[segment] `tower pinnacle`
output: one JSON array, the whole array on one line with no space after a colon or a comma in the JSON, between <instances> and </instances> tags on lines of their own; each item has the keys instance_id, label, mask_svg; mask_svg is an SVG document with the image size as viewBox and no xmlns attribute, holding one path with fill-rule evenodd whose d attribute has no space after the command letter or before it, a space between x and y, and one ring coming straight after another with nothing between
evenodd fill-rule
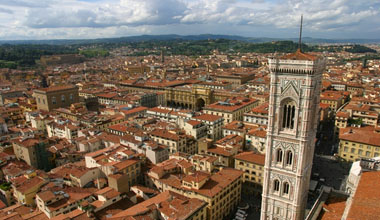
<instances>
[{"instance_id":1,"label":"tower pinnacle","mask_svg":"<svg viewBox=\"0 0 380 220\"><path fill-rule=\"evenodd\" d=\"M299 37L298 50L301 51L303 50L301 50L302 40L302 31L303 19L303 15L301 15L301 19L300 28Z\"/></svg>"}]
</instances>

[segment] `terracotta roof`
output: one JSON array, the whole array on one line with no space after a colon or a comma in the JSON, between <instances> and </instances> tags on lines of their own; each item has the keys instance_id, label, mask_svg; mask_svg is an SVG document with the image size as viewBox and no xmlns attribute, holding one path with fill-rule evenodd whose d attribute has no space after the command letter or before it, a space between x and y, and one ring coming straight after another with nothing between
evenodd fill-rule
<instances>
[{"instance_id":1,"label":"terracotta roof","mask_svg":"<svg viewBox=\"0 0 380 220\"><path fill-rule=\"evenodd\" d=\"M202 207L203 207L207 204L205 202L199 199L193 198L189 198L170 191L166 191L152 198L142 202L134 206L111 217L111 219L117 219L122 217L135 216L145 214L157 209L162 213L161 215L165 216L169 219L187 219L195 212Z\"/></svg>"},{"instance_id":2,"label":"terracotta roof","mask_svg":"<svg viewBox=\"0 0 380 220\"><path fill-rule=\"evenodd\" d=\"M106 187L102 189L95 192L95 194L104 196L107 200L113 199L114 198L120 195L121 193L110 187Z\"/></svg>"},{"instance_id":3,"label":"terracotta roof","mask_svg":"<svg viewBox=\"0 0 380 220\"><path fill-rule=\"evenodd\" d=\"M25 193L29 192L27 191L29 190L36 186L42 186L45 182L45 180L38 176L33 177L29 179L23 176L21 176L12 180L13 185L15 186L16 190L24 194Z\"/></svg>"},{"instance_id":4,"label":"terracotta roof","mask_svg":"<svg viewBox=\"0 0 380 220\"><path fill-rule=\"evenodd\" d=\"M138 160L130 159L128 160L122 161L115 164L113 166L117 168L119 171L124 169L135 164L139 162Z\"/></svg>"},{"instance_id":5,"label":"terracotta roof","mask_svg":"<svg viewBox=\"0 0 380 220\"><path fill-rule=\"evenodd\" d=\"M233 155L233 153L230 153L232 152L226 150L225 148L219 147L211 147L213 148L208 148L207 151L211 153L213 153L217 155L221 155L224 156L229 157Z\"/></svg>"},{"instance_id":6,"label":"terracotta roof","mask_svg":"<svg viewBox=\"0 0 380 220\"><path fill-rule=\"evenodd\" d=\"M44 212L40 211L41 210L37 210L29 214L24 215L21 217L25 220L47 220L49 219Z\"/></svg>"},{"instance_id":7,"label":"terracotta roof","mask_svg":"<svg viewBox=\"0 0 380 220\"><path fill-rule=\"evenodd\" d=\"M195 172L189 175L185 176L182 180L186 182L191 182L189 183L194 182L199 183L207 179L209 179L210 175L208 173L197 171L195 171Z\"/></svg>"},{"instance_id":8,"label":"terracotta roof","mask_svg":"<svg viewBox=\"0 0 380 220\"><path fill-rule=\"evenodd\" d=\"M167 130L163 129L156 129L154 130L150 133L150 134L154 136L157 136L162 138L171 140L176 141L177 141L181 138L180 137L178 134L172 133Z\"/></svg>"},{"instance_id":9,"label":"terracotta roof","mask_svg":"<svg viewBox=\"0 0 380 220\"><path fill-rule=\"evenodd\" d=\"M260 154L256 153L249 151L251 152L243 152L234 156L235 159L242 160L252 163L265 166L264 165L265 163L265 154Z\"/></svg>"},{"instance_id":10,"label":"terracotta roof","mask_svg":"<svg viewBox=\"0 0 380 220\"><path fill-rule=\"evenodd\" d=\"M361 177L355 193L352 199L352 204L348 213L347 220L357 220L361 219L370 220L378 220L380 215L380 202L379 204L380 192L379 188L380 186L380 171L371 171L369 172L364 172Z\"/></svg>"},{"instance_id":11,"label":"terracotta roof","mask_svg":"<svg viewBox=\"0 0 380 220\"><path fill-rule=\"evenodd\" d=\"M320 104L320 108L325 109L329 108L329 104L321 103Z\"/></svg>"},{"instance_id":12,"label":"terracotta roof","mask_svg":"<svg viewBox=\"0 0 380 220\"><path fill-rule=\"evenodd\" d=\"M349 118L350 116L351 115L347 112L340 111L336 113L336 117L338 117Z\"/></svg>"},{"instance_id":13,"label":"terracotta roof","mask_svg":"<svg viewBox=\"0 0 380 220\"><path fill-rule=\"evenodd\" d=\"M339 132L339 139L341 140L345 140L353 142L367 144L380 147L380 133L376 133L374 127L366 126L368 127L355 128L353 127L341 128Z\"/></svg>"},{"instance_id":14,"label":"terracotta roof","mask_svg":"<svg viewBox=\"0 0 380 220\"><path fill-rule=\"evenodd\" d=\"M173 111L174 110L168 109L167 109L159 107L154 107L147 110L149 111L158 112L160 113L167 114Z\"/></svg>"},{"instance_id":15,"label":"terracotta roof","mask_svg":"<svg viewBox=\"0 0 380 220\"><path fill-rule=\"evenodd\" d=\"M189 120L188 122L187 120L187 123L193 126L196 126L202 123L203 122L193 120Z\"/></svg>"},{"instance_id":16,"label":"terracotta roof","mask_svg":"<svg viewBox=\"0 0 380 220\"><path fill-rule=\"evenodd\" d=\"M265 128L263 127L256 127L258 128L253 128L250 130L249 131L247 134L250 135L263 138L266 138L267 134L267 132Z\"/></svg>"},{"instance_id":17,"label":"terracotta roof","mask_svg":"<svg viewBox=\"0 0 380 220\"><path fill-rule=\"evenodd\" d=\"M44 191L37 194L38 197L45 202L49 201L55 198L55 197L54 193L49 190L45 191Z\"/></svg>"},{"instance_id":18,"label":"terracotta roof","mask_svg":"<svg viewBox=\"0 0 380 220\"><path fill-rule=\"evenodd\" d=\"M28 138L24 140L23 140L20 138L16 139L15 139L12 141L20 146L29 147L31 147L39 143L40 141L37 139L32 138Z\"/></svg>"},{"instance_id":19,"label":"terracotta roof","mask_svg":"<svg viewBox=\"0 0 380 220\"><path fill-rule=\"evenodd\" d=\"M117 96L119 94L112 92L107 92L109 93L105 93L97 94L97 97L104 98L113 98Z\"/></svg>"},{"instance_id":20,"label":"terracotta roof","mask_svg":"<svg viewBox=\"0 0 380 220\"><path fill-rule=\"evenodd\" d=\"M213 122L221 119L222 118L224 117L215 115L208 114L204 114L197 116L193 117L193 119L196 119L204 121L209 121Z\"/></svg>"},{"instance_id":21,"label":"terracotta roof","mask_svg":"<svg viewBox=\"0 0 380 220\"><path fill-rule=\"evenodd\" d=\"M256 107L251 110L251 113L258 113L266 115L268 114L269 104L269 102L266 102Z\"/></svg>"},{"instance_id":22,"label":"terracotta roof","mask_svg":"<svg viewBox=\"0 0 380 220\"><path fill-rule=\"evenodd\" d=\"M38 90L42 91L47 92L57 91L71 89L77 88L71 85L62 85L60 86L54 86L46 88L40 88L34 91L40 91Z\"/></svg>"},{"instance_id":23,"label":"terracotta roof","mask_svg":"<svg viewBox=\"0 0 380 220\"><path fill-rule=\"evenodd\" d=\"M296 49L298 50L294 53L290 53L279 58L281 59L290 60L304 60L313 61L317 59L317 57L313 55L305 53L303 53L300 49Z\"/></svg>"}]
</instances>

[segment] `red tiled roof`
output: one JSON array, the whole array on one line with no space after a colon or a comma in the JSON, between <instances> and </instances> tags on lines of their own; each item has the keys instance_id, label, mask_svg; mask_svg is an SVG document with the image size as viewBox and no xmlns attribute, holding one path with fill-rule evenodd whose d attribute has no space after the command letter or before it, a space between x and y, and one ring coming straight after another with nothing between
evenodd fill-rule
<instances>
[{"instance_id":1,"label":"red tiled roof","mask_svg":"<svg viewBox=\"0 0 380 220\"><path fill-rule=\"evenodd\" d=\"M368 144L374 146L380 146L380 133L376 133L374 127L366 126L368 127L355 128L353 127L341 128L339 134L339 139L342 140L346 140L358 143Z\"/></svg>"},{"instance_id":2,"label":"red tiled roof","mask_svg":"<svg viewBox=\"0 0 380 220\"><path fill-rule=\"evenodd\" d=\"M35 91L41 90L40 91L48 92L57 91L70 89L77 88L71 85L62 85L60 86L54 86L46 88L40 88Z\"/></svg>"},{"instance_id":3,"label":"red tiled roof","mask_svg":"<svg viewBox=\"0 0 380 220\"><path fill-rule=\"evenodd\" d=\"M380 215L380 202L379 204L380 192L379 188L380 186L380 171L372 171L368 172L364 172L361 177L355 193L353 197L352 204L347 217L347 220L378 220Z\"/></svg>"},{"instance_id":4,"label":"red tiled roof","mask_svg":"<svg viewBox=\"0 0 380 220\"><path fill-rule=\"evenodd\" d=\"M251 151L249 152L243 152L234 156L235 159L242 160L252 163L265 166L264 165L265 163L265 154L261 154L255 153Z\"/></svg>"},{"instance_id":5,"label":"red tiled roof","mask_svg":"<svg viewBox=\"0 0 380 220\"><path fill-rule=\"evenodd\" d=\"M204 114L197 116L193 117L193 119L196 119L204 121L209 121L213 122L221 119L222 118L224 117L215 115L208 114Z\"/></svg>"},{"instance_id":6,"label":"red tiled roof","mask_svg":"<svg viewBox=\"0 0 380 220\"><path fill-rule=\"evenodd\" d=\"M336 117L350 118L349 117L349 113L347 112L340 111L336 113Z\"/></svg>"},{"instance_id":7,"label":"red tiled roof","mask_svg":"<svg viewBox=\"0 0 380 220\"><path fill-rule=\"evenodd\" d=\"M345 209L347 197L341 197L329 196L328 200L327 200L323 206L323 211L321 211L321 213L318 219L321 220L338 220L342 218L343 213Z\"/></svg>"},{"instance_id":8,"label":"red tiled roof","mask_svg":"<svg viewBox=\"0 0 380 220\"><path fill-rule=\"evenodd\" d=\"M156 136L167 139L177 141L181 138L177 135L178 134L172 133L164 129L156 129L151 132L151 135Z\"/></svg>"},{"instance_id":9,"label":"red tiled roof","mask_svg":"<svg viewBox=\"0 0 380 220\"><path fill-rule=\"evenodd\" d=\"M193 120L189 120L188 122L187 120L187 123L193 126L195 126L200 124L203 122Z\"/></svg>"},{"instance_id":10,"label":"red tiled roof","mask_svg":"<svg viewBox=\"0 0 380 220\"><path fill-rule=\"evenodd\" d=\"M280 58L280 59L293 60L304 60L313 61L317 59L317 57L313 55L305 53L303 53L299 48L295 53L291 53L283 56L281 57Z\"/></svg>"}]
</instances>

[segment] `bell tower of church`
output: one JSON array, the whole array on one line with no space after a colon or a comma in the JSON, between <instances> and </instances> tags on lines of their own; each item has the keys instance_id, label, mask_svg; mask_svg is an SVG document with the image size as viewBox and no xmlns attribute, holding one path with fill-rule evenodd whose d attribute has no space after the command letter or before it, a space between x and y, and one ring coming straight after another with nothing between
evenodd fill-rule
<instances>
[{"instance_id":1,"label":"bell tower of church","mask_svg":"<svg viewBox=\"0 0 380 220\"><path fill-rule=\"evenodd\" d=\"M320 97L321 79L325 64L325 59L301 52L301 45L302 16L299 47L295 53L269 59L269 66L271 74L268 127L267 132L267 140L264 178L261 213L261 220L299 220L304 219L306 205L315 144L315 140L318 121Z\"/></svg>"}]
</instances>

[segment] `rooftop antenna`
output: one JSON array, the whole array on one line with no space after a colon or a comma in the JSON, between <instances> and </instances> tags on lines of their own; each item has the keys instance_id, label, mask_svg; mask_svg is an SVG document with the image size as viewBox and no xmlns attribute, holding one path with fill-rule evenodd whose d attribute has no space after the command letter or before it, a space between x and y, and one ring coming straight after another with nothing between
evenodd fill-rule
<instances>
[{"instance_id":1,"label":"rooftop antenna","mask_svg":"<svg viewBox=\"0 0 380 220\"><path fill-rule=\"evenodd\" d=\"M303 19L303 15L302 13L301 18L300 28L299 37L298 49L301 53L302 36L302 29Z\"/></svg>"}]
</instances>

